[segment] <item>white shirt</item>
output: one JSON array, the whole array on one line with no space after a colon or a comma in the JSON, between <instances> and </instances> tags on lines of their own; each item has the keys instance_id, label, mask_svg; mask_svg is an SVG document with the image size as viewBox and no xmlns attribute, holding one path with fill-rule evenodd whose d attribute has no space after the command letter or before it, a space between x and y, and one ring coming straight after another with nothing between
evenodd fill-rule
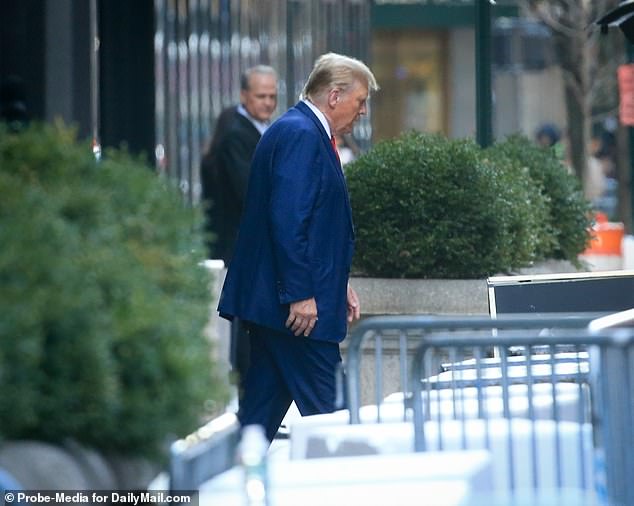
<instances>
[{"instance_id":1,"label":"white shirt","mask_svg":"<svg viewBox=\"0 0 634 506\"><path fill-rule=\"evenodd\" d=\"M327 120L324 114L311 102L307 99L303 99L302 102L306 104L317 117L319 119L327 134L328 138L332 138L331 130Z\"/></svg>"},{"instance_id":2,"label":"white shirt","mask_svg":"<svg viewBox=\"0 0 634 506\"><path fill-rule=\"evenodd\" d=\"M262 135L269 125L269 122L264 122L257 120L251 116L241 103L237 108L237 112L247 118L254 126L259 132Z\"/></svg>"}]
</instances>

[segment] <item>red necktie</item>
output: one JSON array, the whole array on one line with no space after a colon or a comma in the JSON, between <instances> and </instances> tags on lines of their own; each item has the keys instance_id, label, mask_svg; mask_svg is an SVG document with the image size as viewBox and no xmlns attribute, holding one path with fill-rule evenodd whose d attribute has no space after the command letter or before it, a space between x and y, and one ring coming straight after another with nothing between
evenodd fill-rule
<instances>
[{"instance_id":1,"label":"red necktie","mask_svg":"<svg viewBox=\"0 0 634 506\"><path fill-rule=\"evenodd\" d=\"M331 144L339 162L341 165L341 162L337 148L335 136L331 136Z\"/></svg>"}]
</instances>

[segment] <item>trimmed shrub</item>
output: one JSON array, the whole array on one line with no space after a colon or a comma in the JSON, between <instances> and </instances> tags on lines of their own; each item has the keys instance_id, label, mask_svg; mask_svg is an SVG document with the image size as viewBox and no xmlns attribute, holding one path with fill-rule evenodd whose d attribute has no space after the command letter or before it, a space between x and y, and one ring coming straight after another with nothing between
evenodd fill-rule
<instances>
[{"instance_id":1,"label":"trimmed shrub","mask_svg":"<svg viewBox=\"0 0 634 506\"><path fill-rule=\"evenodd\" d=\"M72 132L62 127L35 125L17 135L0 128L0 272L2 317L0 324L0 437L7 439L37 439L55 443L71 438L104 452L135 456L158 456L169 438L184 435L199 426L210 402L223 400L225 393L211 358L209 343L202 332L209 318L211 300L210 275L198 263L205 258L200 210L185 207L177 191L140 162L121 151L110 151L100 163L95 162L88 144L77 143Z\"/></svg>"},{"instance_id":2,"label":"trimmed shrub","mask_svg":"<svg viewBox=\"0 0 634 506\"><path fill-rule=\"evenodd\" d=\"M354 162L345 167L355 222L357 242L353 273L362 276L420 278L479 278L500 273L507 273L545 257L544 252L550 248L549 224L550 198L534 181L529 167L501 151L483 151L472 140L451 140L441 136L410 132L397 138L379 143ZM579 219L577 233L585 234L585 210L576 208L570 213L580 212L583 219Z\"/></svg>"},{"instance_id":3,"label":"trimmed shrub","mask_svg":"<svg viewBox=\"0 0 634 506\"><path fill-rule=\"evenodd\" d=\"M441 136L411 132L394 139L380 143L352 164L347 166L347 175L357 233L357 249L354 268L357 274L382 277L457 278L475 278L510 268L518 262L527 263L531 260L530 234L517 234L524 218L530 215L526 199L512 199L506 188L513 177L481 157L479 147L471 140L450 140ZM518 194L525 190L517 187Z\"/></svg>"},{"instance_id":4,"label":"trimmed shrub","mask_svg":"<svg viewBox=\"0 0 634 506\"><path fill-rule=\"evenodd\" d=\"M554 149L545 149L537 146L524 136L514 135L496 144L488 150L489 157L498 158L506 158L518 167L523 167L527 170L533 185L544 197L548 209L546 218L541 224L543 237L539 244L538 256L544 258L563 259L578 265L578 255L584 251L589 241L589 231L592 224L591 204L584 197L581 184L577 177L568 172Z\"/></svg>"}]
</instances>

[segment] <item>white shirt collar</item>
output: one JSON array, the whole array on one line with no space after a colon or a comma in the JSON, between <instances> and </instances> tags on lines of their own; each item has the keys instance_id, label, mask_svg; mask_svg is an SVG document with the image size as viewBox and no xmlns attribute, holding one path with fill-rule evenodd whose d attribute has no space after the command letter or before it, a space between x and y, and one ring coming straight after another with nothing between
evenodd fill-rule
<instances>
[{"instance_id":1,"label":"white shirt collar","mask_svg":"<svg viewBox=\"0 0 634 506\"><path fill-rule=\"evenodd\" d=\"M269 125L269 122L263 122L256 119L251 116L242 104L239 104L237 108L237 112L248 119L254 126L259 132L262 135Z\"/></svg>"},{"instance_id":2,"label":"white shirt collar","mask_svg":"<svg viewBox=\"0 0 634 506\"><path fill-rule=\"evenodd\" d=\"M306 104L317 117L320 121L325 130L328 137L331 138L332 136L331 130L327 120L324 114L311 102L307 99L303 99L302 102Z\"/></svg>"}]
</instances>

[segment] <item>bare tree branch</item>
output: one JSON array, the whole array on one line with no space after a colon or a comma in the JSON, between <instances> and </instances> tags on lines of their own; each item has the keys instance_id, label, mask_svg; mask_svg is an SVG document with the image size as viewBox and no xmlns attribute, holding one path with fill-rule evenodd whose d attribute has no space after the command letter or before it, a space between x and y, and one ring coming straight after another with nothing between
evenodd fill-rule
<instances>
[{"instance_id":1,"label":"bare tree branch","mask_svg":"<svg viewBox=\"0 0 634 506\"><path fill-rule=\"evenodd\" d=\"M618 4L618 0L518 0L518 4L528 13L551 29L564 83L564 91L566 98L567 118L570 140L576 144L571 159L576 173L586 181L588 168L587 159L592 121L614 114L613 102L610 98L610 90L614 88L615 65L605 61L606 44L600 41L599 29L594 24L597 19ZM593 105L603 103L603 112L593 118L592 113Z\"/></svg>"},{"instance_id":2,"label":"bare tree branch","mask_svg":"<svg viewBox=\"0 0 634 506\"><path fill-rule=\"evenodd\" d=\"M600 67L600 71L597 72L596 75L592 81L590 86L588 92L591 96L591 102L594 102L594 98L599 94L597 93L615 80L615 76L618 66L615 64L606 64Z\"/></svg>"},{"instance_id":3,"label":"bare tree branch","mask_svg":"<svg viewBox=\"0 0 634 506\"><path fill-rule=\"evenodd\" d=\"M585 91L578 81L576 76L571 72L565 69L562 69L562 75L566 84L573 93L575 98L579 104L584 104L586 94Z\"/></svg>"},{"instance_id":4,"label":"bare tree branch","mask_svg":"<svg viewBox=\"0 0 634 506\"><path fill-rule=\"evenodd\" d=\"M551 10L546 8L542 8L538 7L537 9L531 9L532 13L541 21L554 31L561 34L569 37L573 37L576 33L575 29L564 24L560 20L553 16Z\"/></svg>"}]
</instances>

